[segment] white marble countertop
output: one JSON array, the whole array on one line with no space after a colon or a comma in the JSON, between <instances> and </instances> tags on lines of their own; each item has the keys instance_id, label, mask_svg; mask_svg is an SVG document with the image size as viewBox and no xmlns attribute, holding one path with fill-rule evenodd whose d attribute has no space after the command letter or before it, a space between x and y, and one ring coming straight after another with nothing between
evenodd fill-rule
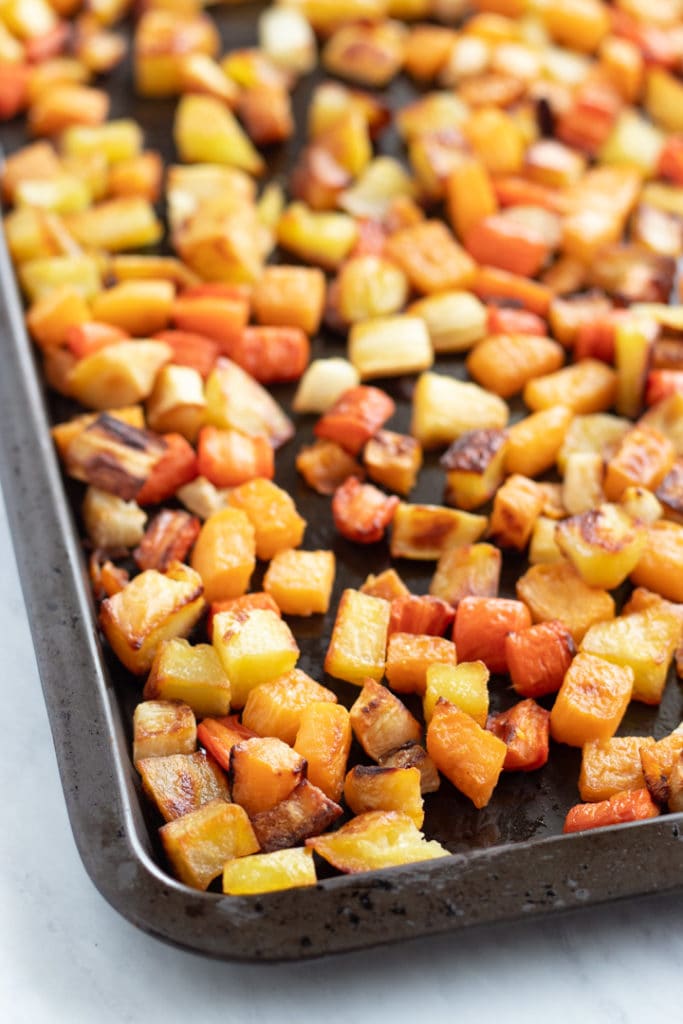
<instances>
[{"instance_id":1,"label":"white marble countertop","mask_svg":"<svg viewBox=\"0 0 683 1024\"><path fill-rule=\"evenodd\" d=\"M136 1024L149 1021L254 1024L269 1022L409 1022L418 1015L426 1022L475 1022L598 1021L602 1024L675 1020L681 997L683 893L634 900L538 921L530 921L298 965L246 966L215 962L173 949L136 930L110 908L93 886L81 865L70 831L3 506L0 501L0 639L3 658L4 725L0 754L2 789L2 826L0 830L0 1020L9 1024Z\"/></svg>"}]
</instances>

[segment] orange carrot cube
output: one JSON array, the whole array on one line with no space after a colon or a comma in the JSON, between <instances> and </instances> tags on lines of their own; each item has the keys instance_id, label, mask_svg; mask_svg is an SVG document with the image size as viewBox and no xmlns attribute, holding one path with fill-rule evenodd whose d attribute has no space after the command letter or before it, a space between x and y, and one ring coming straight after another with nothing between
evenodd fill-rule
<instances>
[{"instance_id":1,"label":"orange carrot cube","mask_svg":"<svg viewBox=\"0 0 683 1024\"><path fill-rule=\"evenodd\" d=\"M344 537L357 543L368 544L380 541L399 504L399 498L395 496L388 496L373 485L360 482L355 476L350 476L335 491L332 502L332 513L336 528Z\"/></svg>"},{"instance_id":2,"label":"orange carrot cube","mask_svg":"<svg viewBox=\"0 0 683 1024\"><path fill-rule=\"evenodd\" d=\"M531 616L527 607L520 601L501 598L466 597L459 603L456 614L453 637L455 643L459 661L483 661L492 673L505 673L508 669L506 650L506 638L508 633L526 628L531 626Z\"/></svg>"},{"instance_id":3,"label":"orange carrot cube","mask_svg":"<svg viewBox=\"0 0 683 1024\"><path fill-rule=\"evenodd\" d=\"M569 833L608 826L659 816L659 807L653 801L646 787L636 790L619 792L606 800L596 803L579 804L570 809L564 822L563 833Z\"/></svg>"},{"instance_id":4,"label":"orange carrot cube","mask_svg":"<svg viewBox=\"0 0 683 1024\"><path fill-rule=\"evenodd\" d=\"M328 798L338 801L342 793L348 758L352 740L352 731L349 713L344 706L336 703L315 701L301 709L300 722L293 748L305 758L308 765L307 777L312 784L322 790Z\"/></svg>"},{"instance_id":5,"label":"orange carrot cube","mask_svg":"<svg viewBox=\"0 0 683 1024\"><path fill-rule=\"evenodd\" d=\"M537 624L522 630L509 633L505 641L506 658L514 689L522 696L536 698L558 691L574 656L576 648L570 631L559 621L550 621Z\"/></svg>"},{"instance_id":6,"label":"orange carrot cube","mask_svg":"<svg viewBox=\"0 0 683 1024\"><path fill-rule=\"evenodd\" d=\"M274 453L268 439L262 435L250 436L233 429L222 429L212 426L203 426L199 433L197 452L197 463L198 473L219 488L235 487L257 478L273 479L274 471Z\"/></svg>"},{"instance_id":7,"label":"orange carrot cube","mask_svg":"<svg viewBox=\"0 0 683 1024\"><path fill-rule=\"evenodd\" d=\"M548 760L549 744L550 713L539 705L532 699L526 699L516 704L508 710L490 717L487 723L487 729L504 741L508 747L503 769L509 771L533 771L543 766Z\"/></svg>"},{"instance_id":8,"label":"orange carrot cube","mask_svg":"<svg viewBox=\"0 0 683 1024\"><path fill-rule=\"evenodd\" d=\"M359 385L345 392L328 412L323 415L314 428L317 437L337 442L345 450L353 455L357 455L365 444L384 424L395 412L395 403L385 392L378 388L368 385Z\"/></svg>"}]
</instances>

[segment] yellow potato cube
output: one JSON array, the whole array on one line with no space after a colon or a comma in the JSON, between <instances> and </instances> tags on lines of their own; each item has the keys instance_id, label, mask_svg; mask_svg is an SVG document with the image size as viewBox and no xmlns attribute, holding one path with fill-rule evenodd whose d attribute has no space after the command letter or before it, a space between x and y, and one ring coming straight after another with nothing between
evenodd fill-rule
<instances>
[{"instance_id":1,"label":"yellow potato cube","mask_svg":"<svg viewBox=\"0 0 683 1024\"><path fill-rule=\"evenodd\" d=\"M227 861L252 854L259 850L259 844L246 812L238 805L216 800L205 805L198 810L166 824L160 830L160 835L166 855L176 876L185 884L197 889L206 890L213 879L219 876Z\"/></svg>"},{"instance_id":2,"label":"yellow potato cube","mask_svg":"<svg viewBox=\"0 0 683 1024\"><path fill-rule=\"evenodd\" d=\"M153 390L160 370L170 360L172 353L170 346L160 341L132 340L119 342L107 346L79 360L68 377L68 386L73 396L87 408L105 410L115 406L133 405L149 397Z\"/></svg>"},{"instance_id":3,"label":"yellow potato cube","mask_svg":"<svg viewBox=\"0 0 683 1024\"><path fill-rule=\"evenodd\" d=\"M135 763L141 777L143 788L165 820L170 821L195 811L205 804L216 799L230 801L230 795L227 777L216 761L202 751L192 753L148 757Z\"/></svg>"},{"instance_id":4,"label":"yellow potato cube","mask_svg":"<svg viewBox=\"0 0 683 1024\"><path fill-rule=\"evenodd\" d=\"M369 757L377 761L406 744L420 742L422 735L421 726L399 698L382 685L368 678L365 682L358 698L350 710L350 720L355 736Z\"/></svg>"},{"instance_id":5,"label":"yellow potato cube","mask_svg":"<svg viewBox=\"0 0 683 1024\"><path fill-rule=\"evenodd\" d=\"M469 431L456 440L442 457L440 464L446 471L446 502L466 510L474 509L489 501L504 480L507 445L507 430L489 428Z\"/></svg>"},{"instance_id":6,"label":"yellow potato cube","mask_svg":"<svg viewBox=\"0 0 683 1024\"><path fill-rule=\"evenodd\" d=\"M482 661L461 662L457 665L433 664L427 669L426 687L423 702L425 721L430 722L439 697L445 699L468 714L483 728L486 724L489 706L489 695L488 690L489 670Z\"/></svg>"},{"instance_id":7,"label":"yellow potato cube","mask_svg":"<svg viewBox=\"0 0 683 1024\"><path fill-rule=\"evenodd\" d=\"M259 853L226 861L223 870L223 893L230 895L252 895L317 884L317 878L313 858L313 851L305 848L293 848L264 853Z\"/></svg>"},{"instance_id":8,"label":"yellow potato cube","mask_svg":"<svg viewBox=\"0 0 683 1024\"><path fill-rule=\"evenodd\" d=\"M143 693L145 700L177 700L185 702L198 717L219 717L227 715L230 709L230 682L213 647L207 644L190 645L186 639L174 638L160 644L153 662Z\"/></svg>"},{"instance_id":9,"label":"yellow potato cube","mask_svg":"<svg viewBox=\"0 0 683 1024\"><path fill-rule=\"evenodd\" d=\"M410 816L397 811L371 811L356 817L336 831L307 840L305 844L343 873L356 873L449 856L449 852L436 841L426 841Z\"/></svg>"},{"instance_id":10,"label":"yellow potato cube","mask_svg":"<svg viewBox=\"0 0 683 1024\"><path fill-rule=\"evenodd\" d=\"M155 570L146 570L135 577L119 592L103 602L100 611L100 624L112 648L124 665L133 673L143 674L149 670L161 641L188 635L205 608L202 580L199 574L187 566L176 562L163 574Z\"/></svg>"},{"instance_id":11,"label":"yellow potato cube","mask_svg":"<svg viewBox=\"0 0 683 1024\"><path fill-rule=\"evenodd\" d=\"M451 377L428 371L418 377L414 392L411 432L421 443L426 450L450 444L466 432L474 429L502 428L507 425L509 414L507 403L497 396L489 393L475 384L461 381Z\"/></svg>"},{"instance_id":12,"label":"yellow potato cube","mask_svg":"<svg viewBox=\"0 0 683 1024\"><path fill-rule=\"evenodd\" d=\"M145 700L136 706L133 721L133 760L135 764L143 758L164 756L174 754L190 754L196 750L196 721L194 713L188 705L178 701L158 700Z\"/></svg>"},{"instance_id":13,"label":"yellow potato cube","mask_svg":"<svg viewBox=\"0 0 683 1024\"><path fill-rule=\"evenodd\" d=\"M257 608L246 611L222 612L215 616L213 626L213 643L231 685L231 703L236 708L243 708L251 690L261 684L280 677L293 669L299 656L299 649L289 627L275 612Z\"/></svg>"},{"instance_id":14,"label":"yellow potato cube","mask_svg":"<svg viewBox=\"0 0 683 1024\"><path fill-rule=\"evenodd\" d=\"M669 666L680 637L680 625L676 617L664 608L654 607L590 626L581 643L581 650L598 656L616 665L628 667L633 673L634 681L632 698L647 704L656 705L660 703L666 682Z\"/></svg>"},{"instance_id":15,"label":"yellow potato cube","mask_svg":"<svg viewBox=\"0 0 683 1024\"><path fill-rule=\"evenodd\" d=\"M263 589L273 597L281 611L285 614L304 616L326 613L329 607L335 573L335 557L332 551L308 551L288 549L274 555L264 577Z\"/></svg>"},{"instance_id":16,"label":"yellow potato cube","mask_svg":"<svg viewBox=\"0 0 683 1024\"><path fill-rule=\"evenodd\" d=\"M336 677L361 686L368 677L379 681L384 674L388 628L391 608L389 601L347 588L342 594L325 660L325 671Z\"/></svg>"},{"instance_id":17,"label":"yellow potato cube","mask_svg":"<svg viewBox=\"0 0 683 1024\"><path fill-rule=\"evenodd\" d=\"M467 351L477 342L485 337L487 322L487 310L477 297L468 292L450 291L430 295L418 300L410 305L407 311L409 315L421 317L426 323L433 349L437 353L450 353Z\"/></svg>"},{"instance_id":18,"label":"yellow potato cube","mask_svg":"<svg viewBox=\"0 0 683 1024\"><path fill-rule=\"evenodd\" d=\"M556 542L562 554L570 560L588 586L599 587L610 590L620 585L637 565L647 540L646 527L635 520L619 506L606 503L558 523L556 530Z\"/></svg>"},{"instance_id":19,"label":"yellow potato cube","mask_svg":"<svg viewBox=\"0 0 683 1024\"><path fill-rule=\"evenodd\" d=\"M358 370L361 380L415 373L428 369L432 365L434 357L428 332L422 318L407 316L370 318L353 324L349 336L349 360Z\"/></svg>"},{"instance_id":20,"label":"yellow potato cube","mask_svg":"<svg viewBox=\"0 0 683 1024\"><path fill-rule=\"evenodd\" d=\"M392 557L420 560L438 560L449 547L473 543L479 539L488 525L487 517L441 506L399 503L392 521L392 532L390 547Z\"/></svg>"},{"instance_id":21,"label":"yellow potato cube","mask_svg":"<svg viewBox=\"0 0 683 1024\"><path fill-rule=\"evenodd\" d=\"M424 821L424 812L420 772L417 767L404 767L355 766L346 776L344 787L344 798L351 811L356 815L374 811L397 811L407 814L419 829Z\"/></svg>"}]
</instances>

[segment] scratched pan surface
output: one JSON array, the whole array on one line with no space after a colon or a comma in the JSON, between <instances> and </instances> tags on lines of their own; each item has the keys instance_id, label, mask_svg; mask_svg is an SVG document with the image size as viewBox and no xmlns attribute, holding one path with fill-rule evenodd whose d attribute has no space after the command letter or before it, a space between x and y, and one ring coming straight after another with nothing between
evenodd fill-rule
<instances>
[{"instance_id":1,"label":"scratched pan surface","mask_svg":"<svg viewBox=\"0 0 683 1024\"><path fill-rule=\"evenodd\" d=\"M87 870L107 901L137 926L165 940L219 958L269 961L319 956L489 922L554 911L683 885L683 815L569 836L560 835L564 814L578 799L579 751L553 744L549 764L540 772L504 774L488 807L479 812L447 782L426 800L425 835L443 843L454 856L438 861L352 877L322 877L317 887L248 898L222 897L218 892L198 893L175 882L167 872L157 839L159 821L143 796L130 759L132 711L140 698L140 686L100 644L78 529L79 486L63 481L50 441L48 425L75 412L65 401L45 393L23 325L21 307L6 249L0 237L0 339L3 369L0 375L0 468L67 805L76 842ZM298 447L312 439L312 418L298 418L297 437L278 454L276 481L290 491L307 523L305 547L334 549L339 564L332 610L327 616L290 621L302 651L300 667L333 688L349 707L357 688L325 677L321 669L340 592L390 564L386 543L360 549L337 535L331 523L329 500L310 492L295 473L294 460ZM173 160L171 133L174 102L140 100L133 95L128 66L108 78L113 117L132 116L144 126L147 145ZM659 709L632 704L620 732L663 736L683 718L681 687L672 676ZM255 18L262 5L214 10L226 48L256 42ZM441 503L444 481L435 456L429 458L410 500ZM408 430L412 378L379 381L398 402L393 428ZM403 562L396 567L414 592L426 593L434 564ZM284 181L302 135L268 155L269 175ZM506 680L492 680L491 710L502 710L515 702ZM506 554L502 593L511 597L524 561ZM343 341L322 333L313 344L313 356L343 354ZM300 134L314 76L298 85L294 100ZM2 128L2 145L7 153L26 142L21 124ZM387 93L394 110L412 94L412 87L400 80ZM462 362L439 358L436 370L464 377ZM380 141L379 151L399 154L398 140L389 130ZM275 395L287 409L294 390L281 387Z\"/></svg>"}]
</instances>

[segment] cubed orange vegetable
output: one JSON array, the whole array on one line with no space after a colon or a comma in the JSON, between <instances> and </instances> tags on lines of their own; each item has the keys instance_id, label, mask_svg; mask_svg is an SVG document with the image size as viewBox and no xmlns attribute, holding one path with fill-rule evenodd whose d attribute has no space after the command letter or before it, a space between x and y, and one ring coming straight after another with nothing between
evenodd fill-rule
<instances>
[{"instance_id":1,"label":"cubed orange vegetable","mask_svg":"<svg viewBox=\"0 0 683 1024\"><path fill-rule=\"evenodd\" d=\"M453 636L459 661L483 661L492 673L505 673L508 669L505 641L508 633L531 627L531 616L527 607L520 601L501 598L466 597L459 603L456 614Z\"/></svg>"},{"instance_id":2,"label":"cubed orange vegetable","mask_svg":"<svg viewBox=\"0 0 683 1024\"><path fill-rule=\"evenodd\" d=\"M196 478L198 473L196 456L194 450L187 440L180 434L163 434L166 445L166 449L159 461L155 465L135 498L139 505L152 505L159 504L175 495L178 489Z\"/></svg>"},{"instance_id":3,"label":"cubed orange vegetable","mask_svg":"<svg viewBox=\"0 0 683 1024\"><path fill-rule=\"evenodd\" d=\"M183 331L200 334L211 338L218 343L222 354L232 357L249 317L249 302L238 295L194 294L185 293L176 297L172 309L172 319L177 328Z\"/></svg>"},{"instance_id":4,"label":"cubed orange vegetable","mask_svg":"<svg viewBox=\"0 0 683 1024\"><path fill-rule=\"evenodd\" d=\"M246 514L238 508L225 508L211 515L203 525L192 553L191 564L203 579L206 599L211 602L238 596L246 592L256 561L255 531Z\"/></svg>"},{"instance_id":5,"label":"cubed orange vegetable","mask_svg":"<svg viewBox=\"0 0 683 1024\"><path fill-rule=\"evenodd\" d=\"M301 711L300 723L293 748L305 758L308 766L307 776L311 783L320 789L332 800L338 801L341 796L352 739L352 731L349 713L342 704L316 701L306 705Z\"/></svg>"},{"instance_id":6,"label":"cubed orange vegetable","mask_svg":"<svg viewBox=\"0 0 683 1024\"><path fill-rule=\"evenodd\" d=\"M344 537L357 543L370 544L381 540L388 525L391 521L400 501L397 496L388 496L373 485L360 482L356 477L352 476L346 479L334 493L332 504L332 513L336 528Z\"/></svg>"},{"instance_id":7,"label":"cubed orange vegetable","mask_svg":"<svg viewBox=\"0 0 683 1024\"><path fill-rule=\"evenodd\" d=\"M590 740L610 738L614 735L623 717L633 691L633 671L630 667L612 664L604 659L581 651L573 660L566 674L551 713L551 734L556 741L579 747Z\"/></svg>"},{"instance_id":8,"label":"cubed orange vegetable","mask_svg":"<svg viewBox=\"0 0 683 1024\"><path fill-rule=\"evenodd\" d=\"M271 326L245 327L237 339L231 346L231 356L235 362L252 375L259 382L269 384L298 380L308 364L310 353L310 345L307 336L300 327Z\"/></svg>"},{"instance_id":9,"label":"cubed orange vegetable","mask_svg":"<svg viewBox=\"0 0 683 1024\"><path fill-rule=\"evenodd\" d=\"M274 455L272 447L266 437L260 435L250 436L233 429L221 429L211 426L203 426L199 433L197 452L197 464L198 474L204 477L217 487L235 487L257 478L273 479L274 471Z\"/></svg>"},{"instance_id":10,"label":"cubed orange vegetable","mask_svg":"<svg viewBox=\"0 0 683 1024\"><path fill-rule=\"evenodd\" d=\"M427 750L439 770L480 810L489 803L503 767L508 748L503 741L481 727L467 714L443 699L439 698L427 730Z\"/></svg>"},{"instance_id":11,"label":"cubed orange vegetable","mask_svg":"<svg viewBox=\"0 0 683 1024\"><path fill-rule=\"evenodd\" d=\"M608 463L604 483L605 496L611 501L617 501L628 486L641 486L653 491L660 484L673 465L675 450L673 444L664 434L650 426L644 425L634 427L625 434L617 451Z\"/></svg>"},{"instance_id":12,"label":"cubed orange vegetable","mask_svg":"<svg viewBox=\"0 0 683 1024\"><path fill-rule=\"evenodd\" d=\"M450 604L439 597L431 595L410 595L402 596L392 599L389 627L389 636L396 632L437 636L442 636L452 625L454 618L454 610Z\"/></svg>"},{"instance_id":13,"label":"cubed orange vegetable","mask_svg":"<svg viewBox=\"0 0 683 1024\"><path fill-rule=\"evenodd\" d=\"M441 221L429 220L395 232L388 240L385 247L386 255L401 267L415 289L425 294L466 287L471 283L475 275L475 265L472 259L460 245Z\"/></svg>"},{"instance_id":14,"label":"cubed orange vegetable","mask_svg":"<svg viewBox=\"0 0 683 1024\"><path fill-rule=\"evenodd\" d=\"M272 558L279 552L298 547L301 543L307 522L300 516L290 495L283 489L270 480L259 477L237 487L230 493L229 502L232 507L243 510L254 529L257 558L268 560Z\"/></svg>"},{"instance_id":15,"label":"cubed orange vegetable","mask_svg":"<svg viewBox=\"0 0 683 1024\"><path fill-rule=\"evenodd\" d=\"M532 699L526 699L514 705L508 710L490 717L487 723L487 729L506 743L507 749L503 769L509 771L533 771L547 763L549 751L549 725L550 713L539 705Z\"/></svg>"},{"instance_id":16,"label":"cubed orange vegetable","mask_svg":"<svg viewBox=\"0 0 683 1024\"><path fill-rule=\"evenodd\" d=\"M275 553L266 572L263 583L264 589L276 602L279 608L284 614L306 616L326 613L329 607L335 573L335 556L331 550L307 551L288 548Z\"/></svg>"},{"instance_id":17,"label":"cubed orange vegetable","mask_svg":"<svg viewBox=\"0 0 683 1024\"><path fill-rule=\"evenodd\" d=\"M496 267L481 266L476 271L471 287L475 294L484 301L511 300L520 304L523 308L543 317L547 315L553 295L551 289L541 283Z\"/></svg>"},{"instance_id":18,"label":"cubed orange vegetable","mask_svg":"<svg viewBox=\"0 0 683 1024\"><path fill-rule=\"evenodd\" d=\"M174 330L165 330L156 334L154 339L163 341L170 346L173 354L171 361L175 365L188 366L197 370L204 379L209 375L220 353L220 346L216 341L203 335L186 331Z\"/></svg>"},{"instance_id":19,"label":"cubed orange vegetable","mask_svg":"<svg viewBox=\"0 0 683 1024\"><path fill-rule=\"evenodd\" d=\"M230 754L233 746L248 739L256 738L257 734L240 723L237 714L217 719L209 717L205 718L197 727L197 738L199 742L212 756L225 771L230 771Z\"/></svg>"},{"instance_id":20,"label":"cubed orange vegetable","mask_svg":"<svg viewBox=\"0 0 683 1024\"><path fill-rule=\"evenodd\" d=\"M316 424L314 431L317 437L336 442L345 450L356 456L365 444L384 424L395 412L395 403L385 392L378 388L368 385L359 385L345 392L328 412L324 414Z\"/></svg>"},{"instance_id":21,"label":"cubed orange vegetable","mask_svg":"<svg viewBox=\"0 0 683 1024\"><path fill-rule=\"evenodd\" d=\"M469 228L464 240L467 251L478 263L496 267L521 276L533 277L538 273L548 258L551 250L543 236L526 225L508 216L493 214L482 219Z\"/></svg>"},{"instance_id":22,"label":"cubed orange vegetable","mask_svg":"<svg viewBox=\"0 0 683 1024\"><path fill-rule=\"evenodd\" d=\"M568 629L559 621L549 621L534 625L522 630L508 633L505 642L506 659L513 686L517 693L525 697L536 698L558 691L574 656L576 649L572 636Z\"/></svg>"},{"instance_id":23,"label":"cubed orange vegetable","mask_svg":"<svg viewBox=\"0 0 683 1024\"><path fill-rule=\"evenodd\" d=\"M272 808L290 795L298 783L305 777L306 761L286 743L274 737L260 737L239 742L231 750L232 797L234 802L242 806L250 817Z\"/></svg>"},{"instance_id":24,"label":"cubed orange vegetable","mask_svg":"<svg viewBox=\"0 0 683 1024\"><path fill-rule=\"evenodd\" d=\"M658 816L659 808L653 801L646 787L636 790L620 792L606 800L596 803L579 804L570 809L566 817L563 829L563 833L569 833L610 826L633 821L646 819Z\"/></svg>"},{"instance_id":25,"label":"cubed orange vegetable","mask_svg":"<svg viewBox=\"0 0 683 1024\"><path fill-rule=\"evenodd\" d=\"M476 346L467 358L467 368L472 377L483 386L504 398L508 398L521 390L530 379L558 370L564 362L564 354L561 346L550 338L524 334L506 334L502 335L491 335Z\"/></svg>"},{"instance_id":26,"label":"cubed orange vegetable","mask_svg":"<svg viewBox=\"0 0 683 1024\"><path fill-rule=\"evenodd\" d=\"M300 669L294 669L289 673L269 682L263 683L249 693L242 715L242 724L262 737L273 736L290 745L294 745L301 722L303 709L313 702L338 702L335 694L318 683Z\"/></svg>"}]
</instances>

